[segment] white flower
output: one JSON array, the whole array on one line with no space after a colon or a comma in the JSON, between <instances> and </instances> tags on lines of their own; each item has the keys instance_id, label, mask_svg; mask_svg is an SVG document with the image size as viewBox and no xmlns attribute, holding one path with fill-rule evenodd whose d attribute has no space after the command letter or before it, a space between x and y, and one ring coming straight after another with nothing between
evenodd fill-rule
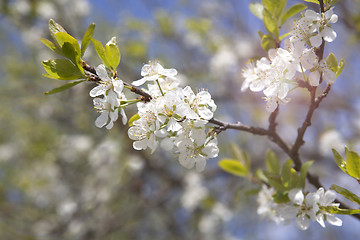
<instances>
[{"instance_id":1,"label":"white flower","mask_svg":"<svg viewBox=\"0 0 360 240\"><path fill-rule=\"evenodd\" d=\"M160 78L164 78L169 77L169 78L174 77L177 73L178 72L174 69L165 69L156 61L152 62L148 63L150 64L146 64L142 67L141 74L142 78L131 83L135 86L139 86L143 84L147 81L154 81Z\"/></svg>"},{"instance_id":2,"label":"white flower","mask_svg":"<svg viewBox=\"0 0 360 240\"><path fill-rule=\"evenodd\" d=\"M320 62L320 63L315 64L313 68L310 70L309 77L309 82L311 86L318 86L320 82L321 76L328 84L332 84L335 83L337 77L335 73L327 67L326 63L324 59L323 58Z\"/></svg>"},{"instance_id":3,"label":"white flower","mask_svg":"<svg viewBox=\"0 0 360 240\"><path fill-rule=\"evenodd\" d=\"M136 120L138 121L135 121L133 126L129 128L128 133L128 135L130 139L135 140L135 142L133 142L133 148L136 150L144 150L149 147L152 151L151 153L153 153L156 149L158 145L158 143L156 135L155 136L156 126L154 125L150 125L145 123L140 120Z\"/></svg>"},{"instance_id":4,"label":"white flower","mask_svg":"<svg viewBox=\"0 0 360 240\"><path fill-rule=\"evenodd\" d=\"M329 191L329 190L325 192L323 188L319 188L317 192L319 196L319 201L318 203L320 207L323 206L339 206L339 204L333 203L336 197L336 195L333 191ZM320 210L316 217L316 221L323 227L325 227L325 225L324 220L325 220L332 225L337 226L342 226L342 220L338 218L333 214Z\"/></svg>"},{"instance_id":5,"label":"white flower","mask_svg":"<svg viewBox=\"0 0 360 240\"><path fill-rule=\"evenodd\" d=\"M123 88L123 84L122 80L110 78L108 74L104 65L100 63L100 65L96 67L96 72L99 77L101 80L98 86L94 87L90 92L90 96L92 97L96 97L102 95L107 95L108 90L111 90L116 94L120 96L122 93Z\"/></svg>"},{"instance_id":6,"label":"white flower","mask_svg":"<svg viewBox=\"0 0 360 240\"><path fill-rule=\"evenodd\" d=\"M269 188L265 185L262 185L262 189L261 190L258 194L257 199L258 206L257 210L257 214L261 216L262 217L266 217L272 220L278 224L283 220L278 216L277 215L277 210L278 204L276 204L273 200L273 195L275 192L274 188Z\"/></svg>"},{"instance_id":7,"label":"white flower","mask_svg":"<svg viewBox=\"0 0 360 240\"><path fill-rule=\"evenodd\" d=\"M206 91L202 91L198 93L195 95L191 88L191 87L188 86L183 89L183 93L185 97L185 102L188 103L191 109L192 110L187 117L191 119L198 119L197 115L201 118L206 120L210 120L213 116L213 112L216 110L216 106L214 102L211 98L211 97L210 93Z\"/></svg>"},{"instance_id":8,"label":"white flower","mask_svg":"<svg viewBox=\"0 0 360 240\"><path fill-rule=\"evenodd\" d=\"M333 8L330 9L324 13L320 14L315 12L311 10L307 10L305 13L305 17L312 21L313 23L314 31L316 31L319 33L309 38L311 45L315 47L319 47L320 46L322 42L322 37L325 41L330 42L332 42L336 37L337 36L335 31L331 28L330 24L332 23L336 23L339 17L335 14L333 14Z\"/></svg>"},{"instance_id":9,"label":"white flower","mask_svg":"<svg viewBox=\"0 0 360 240\"><path fill-rule=\"evenodd\" d=\"M95 125L100 128L106 125L109 119L110 120L107 126L105 127L110 130L113 126L113 122L117 120L118 118L118 109L114 109L114 108L110 103L105 96L104 98L94 98L93 100L94 108L95 108L102 114L95 120Z\"/></svg>"},{"instance_id":10,"label":"white flower","mask_svg":"<svg viewBox=\"0 0 360 240\"><path fill-rule=\"evenodd\" d=\"M206 163L206 159L213 158L217 156L219 151L216 139L214 139L207 144L203 145L207 138L203 138L196 141L191 141L190 139L186 139L181 142L178 147L179 152L180 152L179 156L179 160L180 164L187 168L193 168L196 164L196 169L199 173L204 170Z\"/></svg>"}]
</instances>

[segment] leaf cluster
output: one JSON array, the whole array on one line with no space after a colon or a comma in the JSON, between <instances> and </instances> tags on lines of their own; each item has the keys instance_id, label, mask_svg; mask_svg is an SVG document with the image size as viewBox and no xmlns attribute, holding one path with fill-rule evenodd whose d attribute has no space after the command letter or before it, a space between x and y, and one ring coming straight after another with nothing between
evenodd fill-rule
<instances>
[{"instance_id":1,"label":"leaf cluster","mask_svg":"<svg viewBox=\"0 0 360 240\"><path fill-rule=\"evenodd\" d=\"M252 13L263 21L266 29L268 33L266 34L260 31L258 33L260 37L262 46L265 51L267 51L272 48L275 48L280 40L286 35L280 36L280 30L285 21L292 17L308 7L301 3L293 5L287 9L285 9L288 0L262 0L262 3L251 3L249 7Z\"/></svg>"}]
</instances>

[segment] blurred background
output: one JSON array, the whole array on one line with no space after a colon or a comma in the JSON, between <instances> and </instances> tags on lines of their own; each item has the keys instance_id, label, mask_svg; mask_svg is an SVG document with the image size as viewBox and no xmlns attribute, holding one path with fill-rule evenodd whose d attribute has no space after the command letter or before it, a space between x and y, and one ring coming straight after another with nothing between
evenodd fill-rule
<instances>
[{"instance_id":1,"label":"blurred background","mask_svg":"<svg viewBox=\"0 0 360 240\"><path fill-rule=\"evenodd\" d=\"M261 93L241 92L241 70L249 58L265 55L256 32L264 29L262 22L250 13L247 0L135 0L131 1L119 0L0 0L0 13L0 239L56 240L175 239L360 239L359 221L350 216L342 216L343 228L328 226L324 229L316 222L305 232L298 230L294 223L284 226L260 219L256 212L256 196L246 193L258 187L241 178L224 173L217 165L218 159L232 157L229 145L232 141L250 155L253 169L264 168L264 154L269 147L278 152L283 162L288 158L265 138L234 131L223 132L219 137L220 154L218 158L209 160L205 171L200 174L182 167L174 155L158 150L151 156L149 151L134 151L126 129L119 120L111 131L96 128L94 122L98 114L93 108L89 92L94 85L89 83L81 84L67 91L45 97L43 93L64 83L43 77L41 61L54 58L50 51L40 43L39 38L49 38L48 22L51 17L63 26L72 35L80 39L91 22L97 23L94 37L104 43L116 35L122 56L119 71L121 79L128 82L139 79L142 65L153 59L159 59L165 68L176 68L186 84L195 89L205 88L210 91L217 105L216 118L231 122L241 121L249 125L267 127L267 115ZM327 53L334 52L338 59L346 58L345 69L315 114L312 124L305 136L306 145L301 149L302 160L316 160L311 172L318 175L327 189L333 182L360 195L358 183L340 171L332 158L331 147L343 153L345 145L360 152L360 43L360 0L346 0L337 2L334 10L339 16L339 22L333 26L339 36L334 43L326 44ZM302 123L308 103L308 94L304 89L291 93L292 103L281 107L278 119L280 135L290 143L295 140L297 127ZM91 65L96 66L101 63L90 45L84 58ZM132 116L136 110L129 108L126 115ZM307 2L308 7L316 10L316 5ZM302 1L289 1L288 5Z\"/></svg>"}]
</instances>

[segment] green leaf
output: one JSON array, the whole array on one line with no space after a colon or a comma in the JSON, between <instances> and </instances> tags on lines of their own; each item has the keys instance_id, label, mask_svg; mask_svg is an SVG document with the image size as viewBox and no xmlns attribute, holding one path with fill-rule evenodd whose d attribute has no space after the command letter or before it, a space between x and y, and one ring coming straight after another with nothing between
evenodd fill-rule
<instances>
[{"instance_id":1,"label":"green leaf","mask_svg":"<svg viewBox=\"0 0 360 240\"><path fill-rule=\"evenodd\" d=\"M274 40L272 35L270 34L265 34L260 31L258 31L258 33L260 37L261 41L261 45L264 50L267 51L270 49L272 49L276 47L276 41Z\"/></svg>"},{"instance_id":2,"label":"green leaf","mask_svg":"<svg viewBox=\"0 0 360 240\"><path fill-rule=\"evenodd\" d=\"M346 163L342 156L334 149L332 149L333 155L335 159L335 161L337 165L341 170L347 174L348 174L347 170L346 169Z\"/></svg>"},{"instance_id":3,"label":"green leaf","mask_svg":"<svg viewBox=\"0 0 360 240\"><path fill-rule=\"evenodd\" d=\"M332 53L330 53L326 59L327 66L334 72L336 73L337 72L338 64L336 56Z\"/></svg>"},{"instance_id":4,"label":"green leaf","mask_svg":"<svg viewBox=\"0 0 360 240\"><path fill-rule=\"evenodd\" d=\"M302 187L301 180L300 182L300 177L298 175L297 171L295 169L291 168L290 171L290 176L289 183L287 185L287 189L290 190L296 188Z\"/></svg>"},{"instance_id":5,"label":"green leaf","mask_svg":"<svg viewBox=\"0 0 360 240\"><path fill-rule=\"evenodd\" d=\"M280 18L280 25L281 25L288 19L292 17L303 10L307 8L304 4L299 3L292 6L283 13Z\"/></svg>"},{"instance_id":6,"label":"green leaf","mask_svg":"<svg viewBox=\"0 0 360 240\"><path fill-rule=\"evenodd\" d=\"M255 174L256 178L263 182L268 183L268 180L264 173L261 169L257 169L255 172Z\"/></svg>"},{"instance_id":7,"label":"green leaf","mask_svg":"<svg viewBox=\"0 0 360 240\"><path fill-rule=\"evenodd\" d=\"M341 59L337 68L337 69L336 73L337 77L341 74L344 68L345 64L345 60L343 59Z\"/></svg>"},{"instance_id":8,"label":"green leaf","mask_svg":"<svg viewBox=\"0 0 360 240\"><path fill-rule=\"evenodd\" d=\"M260 3L250 3L249 6L250 11L257 17L262 20L263 20L263 10L264 8L262 4Z\"/></svg>"},{"instance_id":9,"label":"green leaf","mask_svg":"<svg viewBox=\"0 0 360 240\"><path fill-rule=\"evenodd\" d=\"M232 159L223 159L219 161L219 165L223 170L227 172L241 177L245 177L248 175L249 171L243 164L236 160Z\"/></svg>"},{"instance_id":10,"label":"green leaf","mask_svg":"<svg viewBox=\"0 0 360 240\"><path fill-rule=\"evenodd\" d=\"M286 203L290 201L288 196L287 191L277 191L273 197L274 202L277 203Z\"/></svg>"},{"instance_id":11,"label":"green leaf","mask_svg":"<svg viewBox=\"0 0 360 240\"><path fill-rule=\"evenodd\" d=\"M306 177L309 169L312 165L314 161L309 161L305 162L301 167L300 172L300 179L301 187L303 188L305 187Z\"/></svg>"},{"instance_id":12,"label":"green leaf","mask_svg":"<svg viewBox=\"0 0 360 240\"><path fill-rule=\"evenodd\" d=\"M335 191L343 196L349 200L360 205L360 197L359 197L350 191L346 189L341 187L334 184L330 187L330 189Z\"/></svg>"},{"instance_id":13,"label":"green leaf","mask_svg":"<svg viewBox=\"0 0 360 240\"><path fill-rule=\"evenodd\" d=\"M279 19L281 14L286 6L287 0L262 0L262 3L265 9L266 9L276 18L274 19Z\"/></svg>"},{"instance_id":14,"label":"green leaf","mask_svg":"<svg viewBox=\"0 0 360 240\"><path fill-rule=\"evenodd\" d=\"M269 149L266 154L266 160L265 158L266 165L268 169L271 173L274 173L279 174L280 172L280 163L278 158L274 152Z\"/></svg>"},{"instance_id":15,"label":"green leaf","mask_svg":"<svg viewBox=\"0 0 360 240\"><path fill-rule=\"evenodd\" d=\"M360 209L341 209L335 206L321 206L320 209L333 214L334 214L351 215L360 213Z\"/></svg>"},{"instance_id":16,"label":"green leaf","mask_svg":"<svg viewBox=\"0 0 360 240\"><path fill-rule=\"evenodd\" d=\"M85 52L85 51L89 44L94 33L95 27L95 23L91 23L93 24L90 24L85 33L82 40L81 47L81 56L83 56Z\"/></svg>"},{"instance_id":17,"label":"green leaf","mask_svg":"<svg viewBox=\"0 0 360 240\"><path fill-rule=\"evenodd\" d=\"M63 85L57 88L55 88L51 90L44 93L44 95L49 95L64 91L65 90L66 90L82 82L87 81L85 80L80 80L78 81L74 81Z\"/></svg>"},{"instance_id":18,"label":"green leaf","mask_svg":"<svg viewBox=\"0 0 360 240\"><path fill-rule=\"evenodd\" d=\"M134 121L138 120L139 118L140 120L140 117L138 113L137 113L131 117L128 122L129 127L130 126L133 126Z\"/></svg>"},{"instance_id":19,"label":"green leaf","mask_svg":"<svg viewBox=\"0 0 360 240\"><path fill-rule=\"evenodd\" d=\"M277 39L279 36L279 31L277 19L273 16L271 12L265 8L264 9L263 13L264 19L264 24L267 31L271 34Z\"/></svg>"},{"instance_id":20,"label":"green leaf","mask_svg":"<svg viewBox=\"0 0 360 240\"><path fill-rule=\"evenodd\" d=\"M120 52L118 48L115 44L110 44L105 46L105 55L110 68L110 69L115 70L116 70L117 66L119 65L121 56L120 57Z\"/></svg>"},{"instance_id":21,"label":"green leaf","mask_svg":"<svg viewBox=\"0 0 360 240\"><path fill-rule=\"evenodd\" d=\"M289 160L285 162L282 168L281 174L281 178L283 183L285 187L288 187L289 185L290 180L291 176L291 171L293 164L293 162L290 158Z\"/></svg>"},{"instance_id":22,"label":"green leaf","mask_svg":"<svg viewBox=\"0 0 360 240\"><path fill-rule=\"evenodd\" d=\"M63 59L53 59L55 60L51 60L43 61L42 63L44 68L47 73L48 74L44 74L44 76L55 79L64 80L68 80L81 79L86 77L81 73L77 67L72 64L69 60Z\"/></svg>"},{"instance_id":23,"label":"green leaf","mask_svg":"<svg viewBox=\"0 0 360 240\"><path fill-rule=\"evenodd\" d=\"M234 157L236 159L246 166L249 170L251 166L251 164L250 159L248 155L247 155L245 151L241 150L236 144L232 143L230 143L230 147L232 154Z\"/></svg>"},{"instance_id":24,"label":"green leaf","mask_svg":"<svg viewBox=\"0 0 360 240\"><path fill-rule=\"evenodd\" d=\"M50 19L49 22L49 30L51 35L54 39L55 41L56 37L55 39L55 34L59 32L63 32L66 33L65 29L59 24L52 19Z\"/></svg>"},{"instance_id":25,"label":"green leaf","mask_svg":"<svg viewBox=\"0 0 360 240\"><path fill-rule=\"evenodd\" d=\"M110 68L109 65L109 64L106 57L105 49L100 41L97 40L93 38L91 40L93 44L98 55L102 61L104 63L106 67Z\"/></svg>"},{"instance_id":26,"label":"green leaf","mask_svg":"<svg viewBox=\"0 0 360 240\"><path fill-rule=\"evenodd\" d=\"M272 173L264 171L263 172L264 174L268 180L269 185L273 187L277 190L286 190L283 184L282 183L281 177L277 174Z\"/></svg>"},{"instance_id":27,"label":"green leaf","mask_svg":"<svg viewBox=\"0 0 360 240\"><path fill-rule=\"evenodd\" d=\"M360 179L360 158L358 154L356 152L352 151L348 151L346 154L346 168L349 175L357 179Z\"/></svg>"},{"instance_id":28,"label":"green leaf","mask_svg":"<svg viewBox=\"0 0 360 240\"><path fill-rule=\"evenodd\" d=\"M309 2L314 3L319 5L319 1L317 0L304 0L305 2Z\"/></svg>"},{"instance_id":29,"label":"green leaf","mask_svg":"<svg viewBox=\"0 0 360 240\"><path fill-rule=\"evenodd\" d=\"M56 53L62 55L62 54L60 50L54 43L47 39L41 38L40 41L51 50Z\"/></svg>"}]
</instances>

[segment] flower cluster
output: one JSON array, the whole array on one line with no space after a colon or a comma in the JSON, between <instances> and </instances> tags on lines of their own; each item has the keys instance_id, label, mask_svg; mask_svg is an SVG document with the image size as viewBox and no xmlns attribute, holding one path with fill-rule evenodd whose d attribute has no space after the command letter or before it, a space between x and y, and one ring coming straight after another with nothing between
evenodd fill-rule
<instances>
[{"instance_id":1,"label":"flower cluster","mask_svg":"<svg viewBox=\"0 0 360 240\"><path fill-rule=\"evenodd\" d=\"M280 102L284 104L289 102L288 94L293 88L297 86L297 80L302 78L312 86L318 86L323 78L329 84L333 84L336 79L336 75L327 65L324 59L319 60L314 48L318 48L321 44L323 39L328 42L332 42L336 37L335 31L331 28L330 24L337 22L337 15L333 14L333 10L331 9L324 13L320 14L308 9L302 18L297 21L289 39L286 39L284 48L272 49L268 50L268 58L263 57L254 63L250 63L243 71L244 81L242 87L242 92L249 88L253 92L263 91L267 102L266 108L269 112L273 112L277 107Z\"/></svg>"},{"instance_id":2,"label":"flower cluster","mask_svg":"<svg viewBox=\"0 0 360 240\"><path fill-rule=\"evenodd\" d=\"M152 100L147 103L137 103L139 119L133 122L133 126L128 131L129 138L134 140L133 147L137 150L141 150L149 148L153 151L160 145L165 150L173 150L179 154L179 160L180 164L187 168L193 168L195 165L197 171L202 171L206 164L206 159L216 157L219 151L215 134L211 131L206 131L205 125L213 116L216 106L209 93L203 90L195 94L189 86L183 88L179 87L180 82L175 77L178 72L174 69L165 69L157 62L151 62L143 66L141 73L143 78L132 83L138 87L148 81L148 93L152 96Z\"/></svg>"},{"instance_id":3,"label":"flower cluster","mask_svg":"<svg viewBox=\"0 0 360 240\"><path fill-rule=\"evenodd\" d=\"M100 128L107 124L106 128L110 130L113 126L113 122L118 119L118 113L121 112L123 124L126 124L127 120L124 109L122 108L121 103L122 101L126 101L126 98L123 92L124 85L122 80L116 78L110 77L104 65L101 64L95 69L98 76L101 80L97 86L93 88L90 92L90 97L96 97L93 99L94 107L102 114L95 120L95 125ZM99 96L103 95L103 98L99 98Z\"/></svg>"},{"instance_id":4,"label":"flower cluster","mask_svg":"<svg viewBox=\"0 0 360 240\"><path fill-rule=\"evenodd\" d=\"M342 220L330 213L323 210L323 207L334 206L338 208L339 204L333 203L335 199L335 193L332 191L326 191L322 188L319 188L316 192L312 192L305 195L301 189L293 189L289 191L288 196L290 201L286 203L281 203L279 204L274 202L272 196L275 192L274 189L263 186L262 190L259 193L257 200L259 204L258 210L258 214L264 217L267 217L277 223L282 222L286 224L294 218L296 218L296 225L300 230L305 230L309 227L310 219L313 221L317 221L322 227L326 227L324 221L326 221L330 224L336 226L342 226Z\"/></svg>"}]
</instances>

